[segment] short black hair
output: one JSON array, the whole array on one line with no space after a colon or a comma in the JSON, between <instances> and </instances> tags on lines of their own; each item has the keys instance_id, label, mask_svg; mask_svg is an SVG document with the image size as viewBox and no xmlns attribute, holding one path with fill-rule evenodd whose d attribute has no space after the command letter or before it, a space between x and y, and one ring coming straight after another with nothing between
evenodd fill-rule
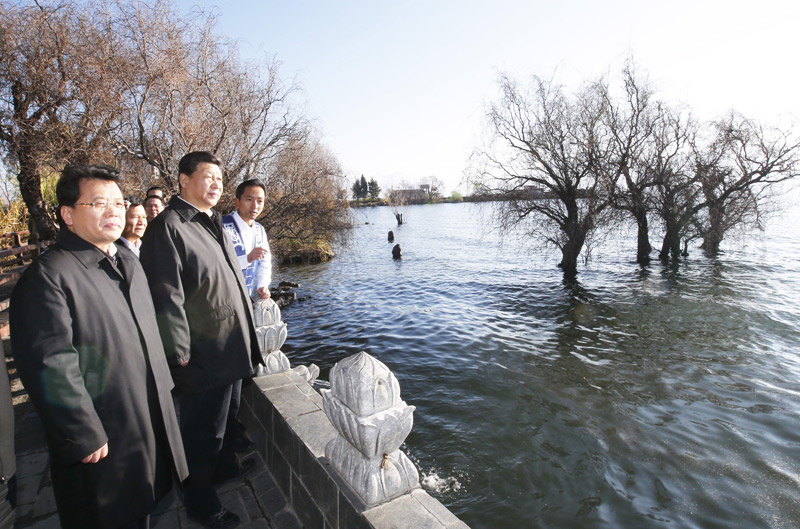
<instances>
[{"instance_id":1,"label":"short black hair","mask_svg":"<svg viewBox=\"0 0 800 529\"><path fill-rule=\"evenodd\" d=\"M146 197L150 196L151 192L155 190L158 190L162 192L163 193L165 193L164 189L160 186L150 186L146 191L145 197L146 195Z\"/></svg>"},{"instance_id":2,"label":"short black hair","mask_svg":"<svg viewBox=\"0 0 800 529\"><path fill-rule=\"evenodd\" d=\"M58 204L57 211L57 216L60 226L65 226L60 213L61 206L74 207L81 194L80 186L80 182L84 180L93 179L115 182L119 185L120 179L119 170L110 166L100 164L96 165L71 164L65 166L59 179L56 185L56 195Z\"/></svg>"},{"instance_id":3,"label":"short black hair","mask_svg":"<svg viewBox=\"0 0 800 529\"><path fill-rule=\"evenodd\" d=\"M205 151L196 151L184 155L179 162L179 174L185 174L189 176L195 172L199 163L210 163L221 167L222 163L220 159L212 153Z\"/></svg>"},{"instance_id":4,"label":"short black hair","mask_svg":"<svg viewBox=\"0 0 800 529\"><path fill-rule=\"evenodd\" d=\"M241 199L242 196L247 188L252 187L258 187L262 189L266 196L266 187L264 183L259 180L255 179L249 179L239 184L236 189L235 196L237 199Z\"/></svg>"},{"instance_id":5,"label":"short black hair","mask_svg":"<svg viewBox=\"0 0 800 529\"><path fill-rule=\"evenodd\" d=\"M164 199L164 198L157 195L151 195L147 197L146 197L144 201L140 204L144 206L145 206L148 200L152 199L156 199L160 201L161 201L162 205L166 207L166 203Z\"/></svg>"},{"instance_id":6,"label":"short black hair","mask_svg":"<svg viewBox=\"0 0 800 529\"><path fill-rule=\"evenodd\" d=\"M132 195L128 195L124 197L124 199L128 204L128 208L135 206L138 206L143 204L141 200L137 197Z\"/></svg>"}]
</instances>

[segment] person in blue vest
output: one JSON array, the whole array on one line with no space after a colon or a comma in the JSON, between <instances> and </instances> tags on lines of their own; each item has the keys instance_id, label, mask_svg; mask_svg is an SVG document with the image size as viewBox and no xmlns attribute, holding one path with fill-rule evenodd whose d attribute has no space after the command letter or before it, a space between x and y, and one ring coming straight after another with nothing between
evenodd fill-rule
<instances>
[{"instance_id":1,"label":"person in blue vest","mask_svg":"<svg viewBox=\"0 0 800 529\"><path fill-rule=\"evenodd\" d=\"M223 228L230 237L239 261L249 294L253 300L270 298L269 286L272 272L271 254L265 230L256 220L263 210L266 196L266 186L254 178L243 182L237 186L234 203L236 210L222 219ZM240 398L233 398L229 410L227 428L235 433L235 451L246 452L252 449L253 444L246 434L244 426L237 420ZM241 395L242 381L240 380L233 384L233 396Z\"/></svg>"},{"instance_id":2,"label":"person in blue vest","mask_svg":"<svg viewBox=\"0 0 800 529\"><path fill-rule=\"evenodd\" d=\"M261 298L266 299L270 297L269 287L272 271L271 254L265 230L256 220L263 210L266 196L266 188L263 183L254 179L243 181L237 188L234 203L236 210L222 219L223 227L230 236L246 281L248 292L253 299Z\"/></svg>"}]
</instances>

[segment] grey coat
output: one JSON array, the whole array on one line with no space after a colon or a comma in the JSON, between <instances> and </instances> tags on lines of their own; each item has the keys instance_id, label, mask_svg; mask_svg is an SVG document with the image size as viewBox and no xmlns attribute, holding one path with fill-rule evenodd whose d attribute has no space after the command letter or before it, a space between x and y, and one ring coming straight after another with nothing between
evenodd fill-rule
<instances>
[{"instance_id":1,"label":"grey coat","mask_svg":"<svg viewBox=\"0 0 800 529\"><path fill-rule=\"evenodd\" d=\"M146 278L137 258L126 248L119 248L117 254L124 277L103 252L67 230L62 230L55 245L25 271L12 293L10 312L11 340L17 366L24 385L43 422L49 448L54 490L63 528L113 528L151 513L157 501L172 487L172 474L183 480L188 473L171 394L172 384L158 330ZM108 442L108 456L95 464L84 464L79 461L103 446Z\"/></svg>"},{"instance_id":2,"label":"grey coat","mask_svg":"<svg viewBox=\"0 0 800 529\"><path fill-rule=\"evenodd\" d=\"M142 239L140 260L148 278L162 339L178 394L193 394L212 387L222 386L253 375L252 366L262 361L253 322L252 307L234 249L227 234L223 234L220 215L214 213L213 219L178 197L172 197L168 207L150 223Z\"/></svg>"}]
</instances>

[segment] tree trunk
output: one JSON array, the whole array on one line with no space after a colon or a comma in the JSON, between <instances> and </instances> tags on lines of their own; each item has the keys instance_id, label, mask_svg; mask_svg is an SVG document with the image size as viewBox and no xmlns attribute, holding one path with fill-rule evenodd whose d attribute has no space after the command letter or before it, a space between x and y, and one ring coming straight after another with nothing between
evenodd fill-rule
<instances>
[{"instance_id":1,"label":"tree trunk","mask_svg":"<svg viewBox=\"0 0 800 529\"><path fill-rule=\"evenodd\" d=\"M18 179L20 186L20 193L30 216L33 220L38 230L38 235L41 240L55 240L57 232L55 224L51 216L47 213L47 208L43 201L41 190L41 180L35 164L27 154L18 153L19 165Z\"/></svg>"},{"instance_id":2,"label":"tree trunk","mask_svg":"<svg viewBox=\"0 0 800 529\"><path fill-rule=\"evenodd\" d=\"M667 259L671 256L676 259L680 257L680 231L678 227L672 223L667 223L666 230L663 241L661 250L659 254L659 259Z\"/></svg>"},{"instance_id":3,"label":"tree trunk","mask_svg":"<svg viewBox=\"0 0 800 529\"><path fill-rule=\"evenodd\" d=\"M708 207L709 230L703 234L703 242L701 246L706 256L713 256L718 254L720 245L723 238L724 231L723 224L723 212L721 207L717 204L711 203Z\"/></svg>"},{"instance_id":4,"label":"tree trunk","mask_svg":"<svg viewBox=\"0 0 800 529\"><path fill-rule=\"evenodd\" d=\"M562 253L562 259L558 266L562 269L565 276L573 276L577 275L577 265L579 256L585 241L587 230L580 227L576 227L568 234L568 239L561 249Z\"/></svg>"},{"instance_id":5,"label":"tree trunk","mask_svg":"<svg viewBox=\"0 0 800 529\"><path fill-rule=\"evenodd\" d=\"M637 262L642 263L646 263L650 261L650 254L652 250L652 247L649 241L649 234L647 217L646 212L640 212L635 215L637 224Z\"/></svg>"}]
</instances>

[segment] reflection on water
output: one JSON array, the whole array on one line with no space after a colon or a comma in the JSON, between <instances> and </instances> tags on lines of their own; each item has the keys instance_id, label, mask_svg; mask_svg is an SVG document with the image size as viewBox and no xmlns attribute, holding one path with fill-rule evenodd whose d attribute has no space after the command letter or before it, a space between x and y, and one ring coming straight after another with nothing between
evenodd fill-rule
<instances>
[{"instance_id":1,"label":"reflection on water","mask_svg":"<svg viewBox=\"0 0 800 529\"><path fill-rule=\"evenodd\" d=\"M609 241L595 252L596 260L573 281L564 281L554 257L531 256L483 231L477 219L483 206L439 205L408 208L407 224L397 227L388 208L361 209L353 246L328 264L279 268L275 277L301 282L299 295L309 298L284 310L290 336L284 349L294 363L318 363L325 379L332 364L363 349L385 362L399 378L404 400L416 406L415 425L404 448L421 470L424 486L474 529L546 527L610 528L691 527L800 527L800 387L800 272L794 262L800 257L799 231L792 225L710 261L697 252L679 263L641 267L632 261L634 239ZM403 249L403 261L392 261L388 230Z\"/></svg>"}]
</instances>

